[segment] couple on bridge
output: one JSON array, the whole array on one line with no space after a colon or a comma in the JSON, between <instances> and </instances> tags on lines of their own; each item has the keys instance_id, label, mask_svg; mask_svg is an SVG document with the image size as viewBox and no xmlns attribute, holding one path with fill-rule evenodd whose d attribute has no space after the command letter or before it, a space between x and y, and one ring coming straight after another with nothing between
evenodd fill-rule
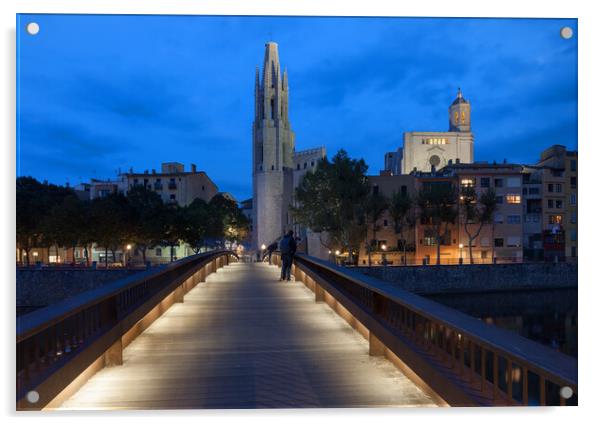
<instances>
[{"instance_id":1,"label":"couple on bridge","mask_svg":"<svg viewBox=\"0 0 602 425\"><path fill-rule=\"evenodd\" d=\"M281 240L279 244L279 248L280 250L282 263L281 268L281 274L280 281L284 281L285 279L290 282L291 278L291 270L293 259L297 249L297 245L295 239L294 234L292 230L289 230Z\"/></svg>"}]
</instances>

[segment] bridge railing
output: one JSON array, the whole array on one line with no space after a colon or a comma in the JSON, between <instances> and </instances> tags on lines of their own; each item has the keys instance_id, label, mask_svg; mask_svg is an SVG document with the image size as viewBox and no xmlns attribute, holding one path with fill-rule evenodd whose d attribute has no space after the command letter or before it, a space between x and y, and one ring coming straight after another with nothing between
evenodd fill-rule
<instances>
[{"instance_id":1,"label":"bridge railing","mask_svg":"<svg viewBox=\"0 0 602 425\"><path fill-rule=\"evenodd\" d=\"M403 370L420 386L444 404L460 406L477 405L577 405L577 360L512 332L495 327L455 310L373 278L306 255L295 255L293 274L314 292L316 300L326 302L369 340L370 354L386 356Z\"/></svg>"},{"instance_id":2,"label":"bridge railing","mask_svg":"<svg viewBox=\"0 0 602 425\"><path fill-rule=\"evenodd\" d=\"M21 410L38 410L48 405L77 378L85 372L91 374L105 366L122 364L122 349L170 306L175 302L183 302L183 296L198 283L204 281L207 275L229 263L231 257L237 257L232 251L214 251L185 258L160 268L146 271L108 284L17 318L16 346L17 350L17 408Z\"/></svg>"}]
</instances>

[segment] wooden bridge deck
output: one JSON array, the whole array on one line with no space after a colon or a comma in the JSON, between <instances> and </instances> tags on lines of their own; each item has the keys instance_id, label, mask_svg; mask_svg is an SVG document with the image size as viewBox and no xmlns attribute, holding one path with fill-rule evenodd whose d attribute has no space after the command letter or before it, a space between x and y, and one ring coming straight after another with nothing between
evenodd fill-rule
<instances>
[{"instance_id":1,"label":"wooden bridge deck","mask_svg":"<svg viewBox=\"0 0 602 425\"><path fill-rule=\"evenodd\" d=\"M184 303L174 305L124 350L124 365L104 369L95 375L75 394L63 403L60 409L183 409L341 407L380 407L435 406L434 402L389 362L383 358L368 356L368 343L324 303L315 303L313 293L299 282L288 283L278 282L278 268L264 264L234 263L218 271L186 295Z\"/></svg>"}]
</instances>

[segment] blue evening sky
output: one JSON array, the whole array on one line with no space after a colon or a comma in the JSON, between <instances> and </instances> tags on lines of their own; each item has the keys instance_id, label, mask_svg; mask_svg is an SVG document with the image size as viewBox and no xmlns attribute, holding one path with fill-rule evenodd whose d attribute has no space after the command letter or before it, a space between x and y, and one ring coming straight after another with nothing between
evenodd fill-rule
<instances>
[{"instance_id":1,"label":"blue evening sky","mask_svg":"<svg viewBox=\"0 0 602 425\"><path fill-rule=\"evenodd\" d=\"M18 108L17 173L60 184L74 184L94 178L113 178L118 170L160 169L160 162L177 161L206 171L222 191L230 191L240 200L251 196L251 133L255 67L262 64L265 41L277 41L282 65L289 70L291 124L296 134L297 150L324 145L329 157L342 147L353 157L364 157L374 175L383 167L383 154L402 145L403 131L447 131L447 110L459 86L471 103L476 159L533 163L541 150L555 143L577 149L577 20L382 18L136 16L62 15L19 15L17 24ZM25 32L26 22L39 22L41 31L33 37ZM576 34L570 41L560 37L560 28L569 25Z\"/></svg>"}]
</instances>

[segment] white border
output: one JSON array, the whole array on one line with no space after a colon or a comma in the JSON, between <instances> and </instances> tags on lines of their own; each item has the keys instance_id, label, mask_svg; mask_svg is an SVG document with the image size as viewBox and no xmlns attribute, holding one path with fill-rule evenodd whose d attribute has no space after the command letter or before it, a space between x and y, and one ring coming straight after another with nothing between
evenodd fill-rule
<instances>
[{"instance_id":1,"label":"white border","mask_svg":"<svg viewBox=\"0 0 602 425\"><path fill-rule=\"evenodd\" d=\"M2 26L2 88L3 100L0 106L0 128L3 134L2 153L3 162L0 195L4 205L2 209L3 241L0 253L0 269L5 277L1 282L4 288L5 317L2 335L5 373L2 388L3 411L9 420L40 421L64 424L85 422L99 423L120 418L142 417L147 424L162 424L172 416L177 421L190 418L196 422L240 422L262 424L269 422L303 423L319 421L332 421L364 424L373 418L381 422L462 423L472 415L492 423L506 423L516 420L566 424L597 416L599 389L602 376L597 365L602 350L600 333L597 324L602 322L596 313L600 310L602 281L596 247L600 234L598 217L601 205L599 191L595 186L600 179L595 160L602 158L599 122L602 71L600 56L601 25L599 12L595 10L594 2L562 1L528 2L524 0L508 0L495 2L462 0L446 1L425 0L409 2L374 0L368 2L331 0L286 1L282 0L193 1L123 0L102 0L15 1L5 0L0 3ZM565 17L579 19L579 146L580 159L579 224L580 281L579 300L579 408L552 409L483 409L403 410L361 409L270 411L216 411L172 412L56 414L46 415L14 414L14 251L15 107L14 87L15 75L15 16L16 12L23 13L205 14L240 15L418 16L513 17ZM549 143L563 143L561 139Z\"/></svg>"}]
</instances>

